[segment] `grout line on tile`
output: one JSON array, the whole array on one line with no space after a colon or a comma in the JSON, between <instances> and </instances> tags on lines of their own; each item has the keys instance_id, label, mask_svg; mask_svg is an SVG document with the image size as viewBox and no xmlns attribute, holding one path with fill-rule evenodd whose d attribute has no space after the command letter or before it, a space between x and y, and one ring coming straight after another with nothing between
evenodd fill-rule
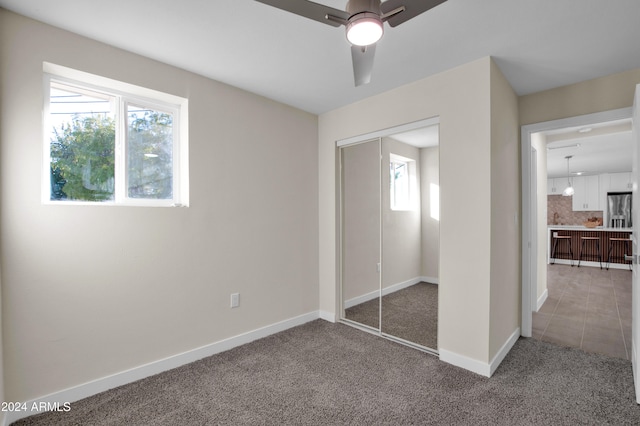
<instances>
[{"instance_id":1,"label":"grout line on tile","mask_svg":"<svg viewBox=\"0 0 640 426\"><path fill-rule=\"evenodd\" d=\"M552 321L560 303L566 291L566 283L563 287L562 293L561 294L548 321L542 333L541 332L540 340L542 340L549 326ZM548 282L549 281L547 278L547 288L549 287Z\"/></svg>"}]
</instances>

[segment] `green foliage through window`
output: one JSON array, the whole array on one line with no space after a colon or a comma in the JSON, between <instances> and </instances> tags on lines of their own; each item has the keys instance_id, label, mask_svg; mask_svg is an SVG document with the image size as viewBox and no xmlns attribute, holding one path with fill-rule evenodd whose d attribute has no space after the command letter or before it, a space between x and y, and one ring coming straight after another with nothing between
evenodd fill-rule
<instances>
[{"instance_id":1,"label":"green foliage through window","mask_svg":"<svg viewBox=\"0 0 640 426\"><path fill-rule=\"evenodd\" d=\"M81 118L77 116L70 122L62 124L60 128L54 129L54 136L51 141L51 169L52 183L51 200L67 200L100 201L113 200L114 195L115 169L115 124L113 118L98 115Z\"/></svg>"},{"instance_id":2,"label":"green foliage through window","mask_svg":"<svg viewBox=\"0 0 640 426\"><path fill-rule=\"evenodd\" d=\"M171 114L150 110L137 111L130 106L128 116L128 165L127 169L128 175L128 196L132 198L172 199L172 194L173 171L172 166L173 136L173 118Z\"/></svg>"},{"instance_id":3,"label":"green foliage through window","mask_svg":"<svg viewBox=\"0 0 640 426\"><path fill-rule=\"evenodd\" d=\"M174 195L174 113L151 107L145 103L130 104L123 96L107 94L80 87L71 86L52 81L50 87L49 120L52 127L49 144L50 156L50 199L60 201L77 201L102 202L125 198L136 199L172 200ZM125 128L118 132L118 123L123 123Z\"/></svg>"}]
</instances>

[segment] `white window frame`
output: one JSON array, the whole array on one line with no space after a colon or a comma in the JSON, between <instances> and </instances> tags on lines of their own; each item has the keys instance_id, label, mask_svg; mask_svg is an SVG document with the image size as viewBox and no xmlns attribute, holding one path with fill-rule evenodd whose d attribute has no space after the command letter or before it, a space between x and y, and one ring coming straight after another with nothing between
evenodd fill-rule
<instances>
[{"instance_id":1,"label":"white window frame","mask_svg":"<svg viewBox=\"0 0 640 426\"><path fill-rule=\"evenodd\" d=\"M65 67L45 62L43 66L44 76L44 112L43 141L42 202L46 204L65 205L147 206L164 207L187 207L189 203L188 136L188 99L75 70ZM114 200L104 201L51 200L50 164L51 160L51 125L49 121L50 89L52 81L72 88L85 89L115 97L116 131L115 162L114 175L115 179ZM142 106L173 114L172 180L172 199L145 199L128 197L127 184L127 138L126 121L127 107L129 105Z\"/></svg>"},{"instance_id":2,"label":"white window frame","mask_svg":"<svg viewBox=\"0 0 640 426\"><path fill-rule=\"evenodd\" d=\"M390 185L390 209L394 211L408 211L416 209L416 198L417 194L416 181L416 164L415 160L391 153L389 158L390 170L396 170L396 164L401 164L405 166L406 174L406 190L407 200L397 200L396 181L389 173Z\"/></svg>"}]
</instances>

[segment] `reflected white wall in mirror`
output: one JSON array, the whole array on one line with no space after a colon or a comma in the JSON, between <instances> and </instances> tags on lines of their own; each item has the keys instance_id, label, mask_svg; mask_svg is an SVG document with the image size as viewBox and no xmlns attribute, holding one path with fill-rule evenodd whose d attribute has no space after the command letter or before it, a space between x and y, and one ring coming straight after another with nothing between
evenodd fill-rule
<instances>
[{"instance_id":1,"label":"reflected white wall in mirror","mask_svg":"<svg viewBox=\"0 0 640 426\"><path fill-rule=\"evenodd\" d=\"M379 330L380 261L380 180L380 140L376 139L343 147L340 150L341 172L341 191L342 277L343 318L347 319Z\"/></svg>"},{"instance_id":2,"label":"reflected white wall in mirror","mask_svg":"<svg viewBox=\"0 0 640 426\"><path fill-rule=\"evenodd\" d=\"M439 202L440 198L439 191L439 185L430 182L430 217L438 222L440 218Z\"/></svg>"}]
</instances>

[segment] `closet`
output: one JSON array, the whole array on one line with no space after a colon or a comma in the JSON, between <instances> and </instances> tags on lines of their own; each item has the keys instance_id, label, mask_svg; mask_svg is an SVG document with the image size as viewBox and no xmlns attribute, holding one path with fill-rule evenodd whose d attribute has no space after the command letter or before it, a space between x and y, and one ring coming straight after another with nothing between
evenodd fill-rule
<instances>
[{"instance_id":1,"label":"closet","mask_svg":"<svg viewBox=\"0 0 640 426\"><path fill-rule=\"evenodd\" d=\"M340 170L339 180L341 321L365 330L432 353L437 353L438 274L439 254L439 140L437 119L430 119L338 142Z\"/></svg>"}]
</instances>

